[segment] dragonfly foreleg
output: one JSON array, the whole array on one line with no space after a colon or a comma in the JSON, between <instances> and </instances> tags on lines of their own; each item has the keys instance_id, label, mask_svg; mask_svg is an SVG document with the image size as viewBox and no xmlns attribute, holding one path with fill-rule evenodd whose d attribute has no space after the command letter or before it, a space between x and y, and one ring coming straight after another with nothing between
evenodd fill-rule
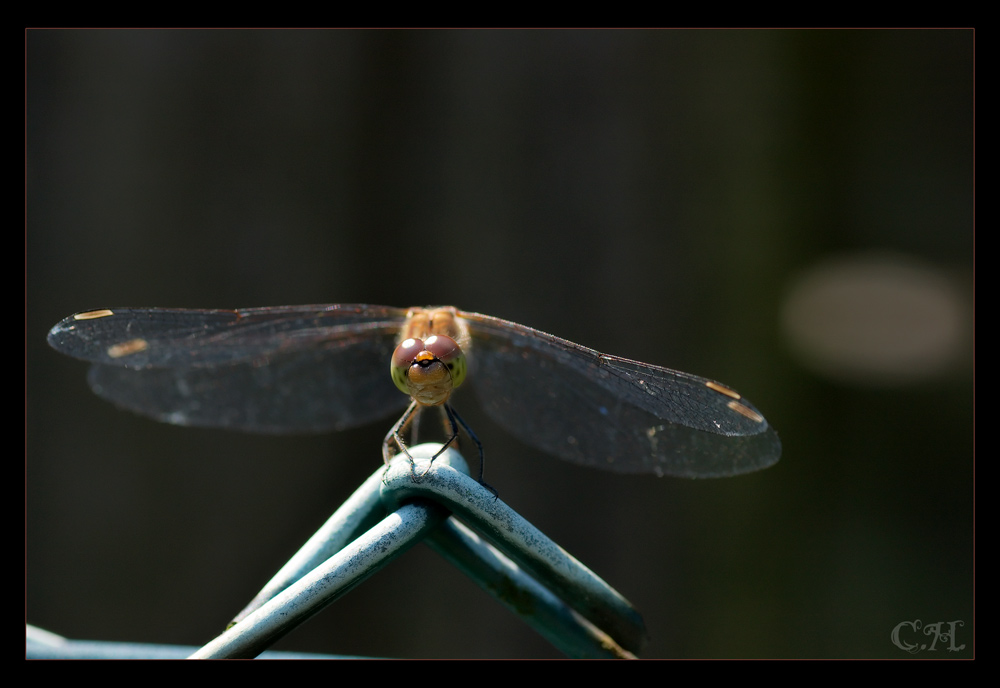
<instances>
[{"instance_id":1,"label":"dragonfly foreleg","mask_svg":"<svg viewBox=\"0 0 1000 688\"><path fill-rule=\"evenodd\" d=\"M413 419L420 406L414 400L404 413L388 432L383 443L383 459L385 464L388 465L396 454L391 448L393 443L397 446L399 450L407 456L412 464L413 460L408 451L406 444L403 440L401 434Z\"/></svg>"},{"instance_id":2,"label":"dragonfly foreleg","mask_svg":"<svg viewBox=\"0 0 1000 688\"><path fill-rule=\"evenodd\" d=\"M458 431L456 423L461 425L470 439L476 444L479 456L480 463L480 467L478 480L479 484L492 493L495 499L498 498L498 491L483 481L485 460L483 446L482 444L472 429L450 405L445 404L445 411L451 424L453 434L449 443L457 437ZM437 453L440 454L448 446L447 444Z\"/></svg>"}]
</instances>

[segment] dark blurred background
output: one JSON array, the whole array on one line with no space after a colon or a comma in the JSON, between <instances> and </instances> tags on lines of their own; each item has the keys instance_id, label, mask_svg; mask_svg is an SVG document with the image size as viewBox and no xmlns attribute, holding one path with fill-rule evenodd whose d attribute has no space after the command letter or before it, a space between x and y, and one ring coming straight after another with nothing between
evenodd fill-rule
<instances>
[{"instance_id":1,"label":"dark blurred background","mask_svg":"<svg viewBox=\"0 0 1000 688\"><path fill-rule=\"evenodd\" d=\"M617 475L569 465L522 445L485 417L470 393L455 402L488 448L487 477L505 501L624 594L644 614L651 636L645 657L909 657L889 640L900 621L961 621L954 653L942 644L915 657L973 656L973 33L969 31L238 31L27 31L26 432L27 621L68 637L197 645L212 639L297 548L381 461L380 443L391 421L319 437L264 437L163 425L117 410L88 391L85 366L46 347L46 330L72 312L108 306L237 307L309 303L448 304L524 323L597 349L722 380L746 394L779 430L785 451L777 466L750 476L708 481ZM547 643L424 546L418 546L281 642L277 649L398 657L555 657Z\"/></svg>"}]
</instances>

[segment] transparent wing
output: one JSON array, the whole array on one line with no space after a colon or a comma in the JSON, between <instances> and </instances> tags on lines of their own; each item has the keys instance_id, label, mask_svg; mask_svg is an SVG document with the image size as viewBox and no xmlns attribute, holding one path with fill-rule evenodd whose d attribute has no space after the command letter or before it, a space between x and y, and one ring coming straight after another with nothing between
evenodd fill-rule
<instances>
[{"instance_id":1,"label":"transparent wing","mask_svg":"<svg viewBox=\"0 0 1000 688\"><path fill-rule=\"evenodd\" d=\"M409 401L392 386L387 367L406 311L379 306L341 305L285 307L240 310L112 309L77 314L59 323L49 333L49 343L60 352L95 363L88 378L97 395L140 414L171 423L272 433L291 432L317 432L347 428L383 418L403 408Z\"/></svg>"},{"instance_id":2,"label":"transparent wing","mask_svg":"<svg viewBox=\"0 0 1000 688\"><path fill-rule=\"evenodd\" d=\"M408 401L389 383L388 364L407 311L401 309L363 305L331 305L232 310L112 309L77 314L55 325L48 340L60 352L94 363L89 380L96 393L121 406L166 422L264 432L315 432L345 428L380 419L402 409ZM573 462L614 470L701 477L732 475L766 467L780 458L781 442L761 414L735 391L704 378L607 355L518 324L478 314L459 313L469 324L473 340L471 379L486 410L505 428L525 442Z\"/></svg>"},{"instance_id":3,"label":"transparent wing","mask_svg":"<svg viewBox=\"0 0 1000 688\"><path fill-rule=\"evenodd\" d=\"M685 477L721 477L761 469L778 461L782 444L761 413L736 392L719 383L677 371L607 355L527 327L488 316L463 312L459 315L469 322L473 340L470 378L486 411L502 426L523 441L572 462L622 472L666 474Z\"/></svg>"}]
</instances>

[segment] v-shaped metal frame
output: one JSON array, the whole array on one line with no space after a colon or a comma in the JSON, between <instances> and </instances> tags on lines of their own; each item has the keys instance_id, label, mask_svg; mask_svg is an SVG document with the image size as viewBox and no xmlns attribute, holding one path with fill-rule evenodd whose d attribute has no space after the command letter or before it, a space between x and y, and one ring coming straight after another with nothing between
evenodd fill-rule
<instances>
[{"instance_id":1,"label":"v-shaped metal frame","mask_svg":"<svg viewBox=\"0 0 1000 688\"><path fill-rule=\"evenodd\" d=\"M193 654L191 658L248 658L257 656L284 635L353 588L422 539L571 658L634 658L647 640L642 618L625 598L468 475L468 467L459 453L450 448L428 465L441 444L425 444L409 449L415 465L403 454L368 478L231 623L224 633Z\"/></svg>"}]
</instances>

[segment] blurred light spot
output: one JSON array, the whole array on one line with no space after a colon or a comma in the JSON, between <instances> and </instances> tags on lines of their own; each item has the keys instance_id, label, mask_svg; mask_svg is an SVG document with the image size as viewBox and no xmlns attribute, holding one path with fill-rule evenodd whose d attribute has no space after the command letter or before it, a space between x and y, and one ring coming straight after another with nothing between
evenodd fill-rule
<instances>
[{"instance_id":1,"label":"blurred light spot","mask_svg":"<svg viewBox=\"0 0 1000 688\"><path fill-rule=\"evenodd\" d=\"M880 254L859 254L821 264L809 270L792 286L783 309L783 329L792 350L801 363L816 372L842 381L875 386L887 386L915 382L943 372L957 360L971 340L971 326L962 292L941 271L931 266L905 257Z\"/></svg>"}]
</instances>

